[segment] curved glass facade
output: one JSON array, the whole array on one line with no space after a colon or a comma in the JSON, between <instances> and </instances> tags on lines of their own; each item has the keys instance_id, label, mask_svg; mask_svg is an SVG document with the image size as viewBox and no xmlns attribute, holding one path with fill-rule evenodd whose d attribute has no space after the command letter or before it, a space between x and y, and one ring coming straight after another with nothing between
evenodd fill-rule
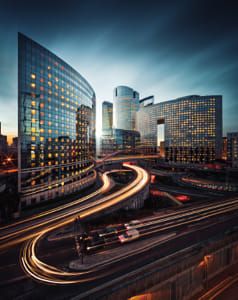
<instances>
[{"instance_id":1,"label":"curved glass facade","mask_svg":"<svg viewBox=\"0 0 238 300\"><path fill-rule=\"evenodd\" d=\"M58 57L37 43L23 35L19 33L18 40L18 92L19 114L19 137L20 141L19 154L19 190L23 197L27 196L27 205L31 202L50 199L68 193L81 189L87 178L92 177L93 167L93 159L95 155L95 92L85 79L70 66Z\"/></svg>"},{"instance_id":2,"label":"curved glass facade","mask_svg":"<svg viewBox=\"0 0 238 300\"><path fill-rule=\"evenodd\" d=\"M114 89L113 97L114 98L113 107L113 127L119 129L132 130L136 130L135 120L136 116L136 112L138 111L139 107L139 93L135 91L131 88L126 86L119 86Z\"/></svg>"}]
</instances>

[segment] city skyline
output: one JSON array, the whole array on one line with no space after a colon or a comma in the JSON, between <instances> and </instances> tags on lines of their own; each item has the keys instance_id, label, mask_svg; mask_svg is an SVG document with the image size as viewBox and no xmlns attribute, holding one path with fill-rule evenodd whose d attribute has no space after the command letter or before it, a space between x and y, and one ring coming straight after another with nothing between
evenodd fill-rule
<instances>
[{"instance_id":1,"label":"city skyline","mask_svg":"<svg viewBox=\"0 0 238 300\"><path fill-rule=\"evenodd\" d=\"M57 2L57 7L52 3L41 2L41 6L37 10L31 2L2 1L0 13L2 25L1 34L1 68L0 91L1 118L3 134L17 136L17 32L21 31L31 38L38 41L84 74L95 89L97 102L97 122L101 125L101 103L106 100L112 102L113 94L113 88L119 85L127 85L138 91L142 98L154 94L156 103L191 94L222 94L224 101L224 133L238 130L236 119L237 106L236 101L236 81L238 69L236 54L238 43L236 36L237 25L236 14L236 6L226 6L218 1L199 4L183 1L173 5L158 3L136 2L132 1L128 3L116 1L94 1L87 4L83 1L71 1L67 4L61 1ZM55 24L55 20L64 20L59 24ZM44 15L44 22L41 21ZM136 16L134 10L136 6Z\"/></svg>"},{"instance_id":2,"label":"city skyline","mask_svg":"<svg viewBox=\"0 0 238 300\"><path fill-rule=\"evenodd\" d=\"M179 1L145 0L79 0L59 1L0 0L0 261L1 295L2 299L97 300L115 300L155 299L172 300L212 299L236 299L238 290L238 114L237 89L238 67L237 53L238 47L238 6L219 0L183 0Z\"/></svg>"}]
</instances>

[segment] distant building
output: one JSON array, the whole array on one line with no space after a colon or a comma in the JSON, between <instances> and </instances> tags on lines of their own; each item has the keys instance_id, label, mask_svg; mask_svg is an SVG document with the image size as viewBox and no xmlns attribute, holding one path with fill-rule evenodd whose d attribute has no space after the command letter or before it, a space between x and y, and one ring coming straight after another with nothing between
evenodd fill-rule
<instances>
[{"instance_id":1,"label":"distant building","mask_svg":"<svg viewBox=\"0 0 238 300\"><path fill-rule=\"evenodd\" d=\"M18 165L18 137L14 137L12 140L12 144L9 146L8 147L8 154L11 160L12 166L12 167L16 168Z\"/></svg>"},{"instance_id":2,"label":"distant building","mask_svg":"<svg viewBox=\"0 0 238 300\"><path fill-rule=\"evenodd\" d=\"M19 33L18 42L18 76L19 138L19 168L18 189L21 195L21 201L22 207L46 200L52 199L81 190L95 181L94 160L96 152L95 141L95 121L96 105L95 92L88 82L76 71L61 59L51 52L34 41Z\"/></svg>"},{"instance_id":3,"label":"distant building","mask_svg":"<svg viewBox=\"0 0 238 300\"><path fill-rule=\"evenodd\" d=\"M153 96L149 96L139 100L139 103L140 107L148 106L149 105L153 105L154 103L154 96L152 95Z\"/></svg>"},{"instance_id":4,"label":"distant building","mask_svg":"<svg viewBox=\"0 0 238 300\"><path fill-rule=\"evenodd\" d=\"M7 137L6 135L2 135L1 128L1 121L0 123L0 163L3 162L3 161L6 157L8 153L8 148Z\"/></svg>"},{"instance_id":5,"label":"distant building","mask_svg":"<svg viewBox=\"0 0 238 300\"><path fill-rule=\"evenodd\" d=\"M157 146L163 146L163 141L166 161L198 163L214 161L217 158L221 158L222 152L222 96L205 96L191 95L169 101L153 104L152 99L147 99L140 102L140 109L136 114L136 129L140 132L141 138L141 146L148 153L153 152L157 152Z\"/></svg>"},{"instance_id":6,"label":"distant building","mask_svg":"<svg viewBox=\"0 0 238 300\"><path fill-rule=\"evenodd\" d=\"M110 102L104 101L102 104L102 135L106 134L107 136L112 129L113 123L113 104Z\"/></svg>"},{"instance_id":7,"label":"distant building","mask_svg":"<svg viewBox=\"0 0 238 300\"><path fill-rule=\"evenodd\" d=\"M111 134L103 136L101 144L101 155L104 156L119 151L123 151L124 153L128 153L136 151L135 150L135 148L138 148L140 144L140 136L139 132L132 130L117 129L113 129Z\"/></svg>"},{"instance_id":8,"label":"distant building","mask_svg":"<svg viewBox=\"0 0 238 300\"><path fill-rule=\"evenodd\" d=\"M113 128L128 130L136 130L135 120L136 118L136 113L139 109L139 93L135 91L131 88L126 86L119 86L114 89L113 96Z\"/></svg>"},{"instance_id":9,"label":"distant building","mask_svg":"<svg viewBox=\"0 0 238 300\"><path fill-rule=\"evenodd\" d=\"M227 162L233 167L237 168L238 166L238 132L230 132L232 133L227 133Z\"/></svg>"},{"instance_id":10,"label":"distant building","mask_svg":"<svg viewBox=\"0 0 238 300\"><path fill-rule=\"evenodd\" d=\"M227 160L227 137L223 137L222 142L223 142L222 147L222 158L223 160Z\"/></svg>"},{"instance_id":11,"label":"distant building","mask_svg":"<svg viewBox=\"0 0 238 300\"><path fill-rule=\"evenodd\" d=\"M17 149L18 145L18 137L13 137L12 146L12 147Z\"/></svg>"}]
</instances>

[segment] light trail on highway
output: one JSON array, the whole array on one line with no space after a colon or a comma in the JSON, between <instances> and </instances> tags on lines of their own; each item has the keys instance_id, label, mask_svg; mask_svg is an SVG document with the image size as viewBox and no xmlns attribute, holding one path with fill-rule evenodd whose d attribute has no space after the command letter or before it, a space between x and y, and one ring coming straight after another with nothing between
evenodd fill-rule
<instances>
[{"instance_id":1,"label":"light trail on highway","mask_svg":"<svg viewBox=\"0 0 238 300\"><path fill-rule=\"evenodd\" d=\"M128 168L136 173L136 177L133 182L124 187L118 191L106 196L93 201L92 203L84 204L80 207L74 208L71 203L67 204L64 207L70 208L70 210L65 212L61 208L51 210L50 213L42 213L50 216L48 219L43 221L41 219L35 224L29 225L28 221L23 229L18 229L12 232L6 233L6 231L2 232L2 236L0 236L0 250L8 249L7 248L22 242L42 232L42 226L48 226L53 229L66 225L74 221L75 217L79 215L82 219L92 214L88 210L93 210L95 213L112 206L122 201L135 194L146 185L149 181L149 176L147 172L140 167L123 164ZM90 199L101 193L105 193L108 188L110 184L110 177L109 179L110 170L102 175L104 184L102 188L95 192L91 194L73 202L72 203L77 204L85 202ZM55 212L55 210L61 212L55 216L51 214ZM38 229L36 232L32 233L32 229ZM58 223L54 226L51 226L50 223ZM27 236L26 233L30 233ZM24 237L20 236L24 234Z\"/></svg>"},{"instance_id":2,"label":"light trail on highway","mask_svg":"<svg viewBox=\"0 0 238 300\"><path fill-rule=\"evenodd\" d=\"M32 229L36 229L56 221L77 214L79 208L77 206L101 194L103 194L109 191L111 186L111 180L109 176L110 171L102 174L103 186L94 192L88 195L68 203L47 211L41 213L6 226L0 228L0 250L3 250L7 248L22 242L28 239L33 237L36 233L30 233ZM23 237L20 236L24 234L28 234Z\"/></svg>"},{"instance_id":3,"label":"light trail on highway","mask_svg":"<svg viewBox=\"0 0 238 300\"><path fill-rule=\"evenodd\" d=\"M91 268L90 270L78 272L67 272L59 269L54 266L49 265L43 262L38 257L37 259L36 249L38 242L47 234L56 228L50 228L46 230L25 245L21 258L21 263L26 272L35 279L49 284L58 284L62 285L79 283L93 280L102 277L111 272L114 272L113 265L121 260L128 258L133 259L134 254L138 254L138 250L134 250L129 254L123 255L123 252L120 256L120 258L116 257L106 262L102 263L95 268ZM167 230L176 230L182 226L196 223L206 219L225 214L229 212L233 212L238 210L238 199L234 199L234 200L214 205L208 205L203 208L199 207L183 214L179 215L172 214L170 217L166 217L162 220L158 218L157 222L155 221L139 226L134 226L139 230L146 227L151 227L145 233L141 232L141 237L151 236L151 235L160 233ZM97 209L93 208L83 214L86 216L91 213L97 212ZM162 242L160 242L147 245L146 250L148 250ZM120 263L122 269L124 264ZM172 225L171 222L177 221ZM163 226L162 223L166 223Z\"/></svg>"},{"instance_id":4,"label":"light trail on highway","mask_svg":"<svg viewBox=\"0 0 238 300\"><path fill-rule=\"evenodd\" d=\"M144 188L148 184L149 180L149 174L143 169L137 166L132 166L124 163L124 166L136 172L137 175L134 181L125 187L116 192L97 200L92 204L84 205L78 213L81 220L93 214L111 207L125 200L134 195ZM67 272L64 272L52 266L49 266L39 260L36 256L35 249L38 241L43 238L43 236L54 230L67 224L73 221L74 217L68 220L55 225L50 226L46 229L42 230L37 236L33 237L33 239L27 242L23 250L21 258L21 263L26 272L36 279L37 279L37 275L33 271L38 268L42 270L46 274L48 271L50 274L58 272L66 276ZM31 266L27 261L33 261L37 267L37 268ZM47 279L46 282L50 283ZM57 283L62 282L58 281ZM70 283L74 282L69 281ZM76 274L79 275L79 273Z\"/></svg>"}]
</instances>

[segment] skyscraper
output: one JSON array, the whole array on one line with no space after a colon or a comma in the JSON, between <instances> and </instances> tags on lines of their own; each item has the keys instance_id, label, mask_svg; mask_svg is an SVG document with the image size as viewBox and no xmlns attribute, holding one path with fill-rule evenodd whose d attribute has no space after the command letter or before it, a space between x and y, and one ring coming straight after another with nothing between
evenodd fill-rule
<instances>
[{"instance_id":1,"label":"skyscraper","mask_svg":"<svg viewBox=\"0 0 238 300\"><path fill-rule=\"evenodd\" d=\"M21 195L22 206L29 205L44 200L52 199L81 189L90 184L95 180L93 157L95 157L95 107L96 103L94 90L84 78L70 66L50 51L20 33L18 39L18 74L19 136L19 171L18 188Z\"/></svg>"},{"instance_id":2,"label":"skyscraper","mask_svg":"<svg viewBox=\"0 0 238 300\"><path fill-rule=\"evenodd\" d=\"M113 104L110 102L104 101L102 104L102 135L107 134L112 131L113 113Z\"/></svg>"},{"instance_id":3,"label":"skyscraper","mask_svg":"<svg viewBox=\"0 0 238 300\"><path fill-rule=\"evenodd\" d=\"M117 129L113 128L111 132L111 134L105 135L102 137L101 142L101 155L104 156L112 153L115 152L121 151L125 153L134 153L135 149L139 147L140 145L140 136L139 132L133 130Z\"/></svg>"},{"instance_id":4,"label":"skyscraper","mask_svg":"<svg viewBox=\"0 0 238 300\"><path fill-rule=\"evenodd\" d=\"M144 105L141 102L140 109L137 113L136 120L137 129L141 135L141 146L148 152L157 152L157 145L164 142L165 157L167 161L182 162L209 162L221 157L222 145L222 96L204 96L193 95L155 104Z\"/></svg>"},{"instance_id":5,"label":"skyscraper","mask_svg":"<svg viewBox=\"0 0 238 300\"><path fill-rule=\"evenodd\" d=\"M119 86L114 89L113 96L113 127L119 129L132 130L136 130L135 122L136 114L139 108L139 93L135 91L131 88L126 86Z\"/></svg>"}]
</instances>

